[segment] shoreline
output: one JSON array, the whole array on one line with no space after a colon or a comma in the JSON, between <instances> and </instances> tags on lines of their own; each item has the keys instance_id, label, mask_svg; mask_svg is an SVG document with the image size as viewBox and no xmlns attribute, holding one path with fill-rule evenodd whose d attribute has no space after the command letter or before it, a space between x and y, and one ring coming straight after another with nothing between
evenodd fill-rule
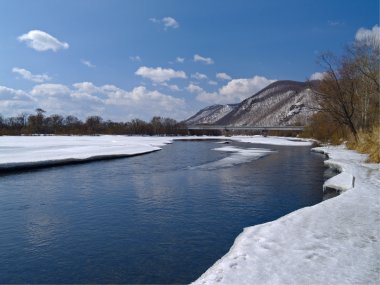
<instances>
[{"instance_id":1,"label":"shoreline","mask_svg":"<svg viewBox=\"0 0 380 285\"><path fill-rule=\"evenodd\" d=\"M380 216L379 196L380 181L379 164L370 164L364 163L366 156L347 149L341 146L335 147L324 146L312 149L326 155L325 165L338 169L340 173L326 181L334 180L336 189L342 193L333 199L329 199L313 206L300 209L271 222L245 228L241 234L236 238L233 245L228 252L196 280L192 284L343 284L378 284L380 273L380 228L377 221ZM356 182L348 189L341 190L351 183L346 182L346 178L338 179L334 178L345 173L351 175Z\"/></svg>"}]
</instances>

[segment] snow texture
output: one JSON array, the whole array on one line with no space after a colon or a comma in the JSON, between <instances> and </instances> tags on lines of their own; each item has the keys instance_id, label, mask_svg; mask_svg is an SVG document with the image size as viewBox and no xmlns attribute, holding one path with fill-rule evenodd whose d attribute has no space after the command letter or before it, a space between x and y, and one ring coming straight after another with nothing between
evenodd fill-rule
<instances>
[{"instance_id":1,"label":"snow texture","mask_svg":"<svg viewBox=\"0 0 380 285\"><path fill-rule=\"evenodd\" d=\"M185 122L187 125L200 124L210 124L214 123L225 116L232 111L239 105L237 104L228 104L224 105L215 105L209 106L203 109L198 112L193 116L186 120Z\"/></svg>"},{"instance_id":2,"label":"snow texture","mask_svg":"<svg viewBox=\"0 0 380 285\"><path fill-rule=\"evenodd\" d=\"M256 148L250 148L246 149L230 146L226 146L228 147L223 147L212 149L216 151L230 152L233 154L220 160L208 163L195 167L191 167L191 169L205 169L209 170L230 167L249 162L258 159L267 155L274 151L268 149Z\"/></svg>"},{"instance_id":3,"label":"snow texture","mask_svg":"<svg viewBox=\"0 0 380 285\"><path fill-rule=\"evenodd\" d=\"M21 168L60 164L81 161L118 157L129 156L151 152L162 149L160 147L166 144L171 143L170 139L163 137L137 137L115 136L21 136L16 137L8 136L2 136L0 139L0 169Z\"/></svg>"},{"instance_id":4,"label":"snow texture","mask_svg":"<svg viewBox=\"0 0 380 285\"><path fill-rule=\"evenodd\" d=\"M283 80L279 80L269 85L255 94L238 104L218 105L209 106L203 109L185 121L188 125L193 124L209 124L239 126L263 126L261 127L304 125L308 122L309 118L314 114L317 103L315 99L315 95L310 88L315 83L311 82L300 82Z\"/></svg>"},{"instance_id":5,"label":"snow texture","mask_svg":"<svg viewBox=\"0 0 380 285\"><path fill-rule=\"evenodd\" d=\"M344 174L343 178L335 179L334 183L337 187L346 188L350 176L355 177L354 185L338 196L311 207L303 208L272 222L246 228L237 238L229 252L218 261L197 280L193 283L194 285L205 284L315 284L379 284L380 278L380 205L380 177L379 164L365 164L366 156L346 149L342 147L322 147L315 150L330 156L325 164L336 168Z\"/></svg>"}]
</instances>

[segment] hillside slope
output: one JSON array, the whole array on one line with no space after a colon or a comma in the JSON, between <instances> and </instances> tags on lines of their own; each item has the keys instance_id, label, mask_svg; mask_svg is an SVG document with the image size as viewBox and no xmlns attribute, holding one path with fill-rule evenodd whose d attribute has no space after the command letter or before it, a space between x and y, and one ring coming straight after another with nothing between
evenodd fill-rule
<instances>
[{"instance_id":1,"label":"hillside slope","mask_svg":"<svg viewBox=\"0 0 380 285\"><path fill-rule=\"evenodd\" d=\"M312 91L309 86L315 82L280 81L276 81L252 96L235 105L216 105L205 108L192 117L185 121L188 124L204 124L204 123L221 125L244 126L277 126L300 125L305 125L310 117L316 111L312 110L317 106ZM226 106L234 106L232 107L224 107Z\"/></svg>"}]
</instances>

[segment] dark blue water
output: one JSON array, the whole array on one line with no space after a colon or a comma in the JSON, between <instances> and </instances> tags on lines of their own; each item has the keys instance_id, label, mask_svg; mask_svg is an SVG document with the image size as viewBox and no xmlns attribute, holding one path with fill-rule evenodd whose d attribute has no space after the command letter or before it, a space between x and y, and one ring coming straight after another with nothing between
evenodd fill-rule
<instances>
[{"instance_id":1,"label":"dark blue water","mask_svg":"<svg viewBox=\"0 0 380 285\"><path fill-rule=\"evenodd\" d=\"M188 168L218 160L231 154L210 149L222 146L213 142L177 142L167 146L161 151L136 157L64 166L0 175L0 283L188 283L200 276L203 272L228 251L236 237L245 227L273 220L296 209L318 203L322 200L323 166L323 157L310 152L309 147L278 147L236 143L231 144L242 147L267 147L278 151L264 158L232 167L209 170Z\"/></svg>"}]
</instances>

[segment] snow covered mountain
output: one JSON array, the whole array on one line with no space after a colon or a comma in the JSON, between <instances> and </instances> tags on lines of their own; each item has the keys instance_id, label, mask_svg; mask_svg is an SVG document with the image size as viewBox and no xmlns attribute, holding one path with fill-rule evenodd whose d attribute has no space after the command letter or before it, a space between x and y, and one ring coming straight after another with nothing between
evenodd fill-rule
<instances>
[{"instance_id":1,"label":"snow covered mountain","mask_svg":"<svg viewBox=\"0 0 380 285\"><path fill-rule=\"evenodd\" d=\"M187 125L200 124L212 124L224 117L229 113L235 109L239 104L228 104L226 105L215 105L209 106L201 110L191 117L184 121Z\"/></svg>"},{"instance_id":2,"label":"snow covered mountain","mask_svg":"<svg viewBox=\"0 0 380 285\"><path fill-rule=\"evenodd\" d=\"M315 84L311 82L280 81L276 81L252 96L242 101L241 103L228 108L218 105L205 108L192 117L185 121L188 124L201 124L205 123L221 125L244 126L276 126L299 125L305 125L310 117L315 112L311 109L316 106L312 90L310 88L310 84ZM213 116L214 111L218 112ZM227 107L232 105L223 105Z\"/></svg>"}]
</instances>

